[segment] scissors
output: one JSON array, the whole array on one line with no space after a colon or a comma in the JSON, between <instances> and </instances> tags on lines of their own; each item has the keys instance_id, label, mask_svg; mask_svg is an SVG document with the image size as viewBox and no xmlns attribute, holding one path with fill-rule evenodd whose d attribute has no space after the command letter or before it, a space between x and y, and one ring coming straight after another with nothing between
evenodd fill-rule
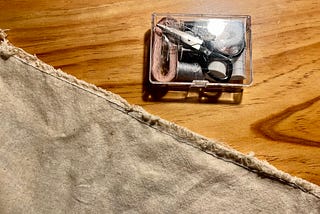
<instances>
[{"instance_id":1,"label":"scissors","mask_svg":"<svg viewBox=\"0 0 320 214\"><path fill-rule=\"evenodd\" d=\"M209 80L213 80L219 82L228 82L232 75L233 69L232 58L240 55L243 50L239 51L236 55L228 55L220 51L215 49L212 45L209 45L209 41L206 41L198 37L177 29L160 24L156 24L167 36L171 36L180 41L184 44L189 47L193 50L199 53L200 58L199 63L202 68L202 70L205 74ZM209 68L209 64L214 61L218 61L221 62L225 65L226 69L225 75L223 77L219 77L214 75Z\"/></svg>"}]
</instances>

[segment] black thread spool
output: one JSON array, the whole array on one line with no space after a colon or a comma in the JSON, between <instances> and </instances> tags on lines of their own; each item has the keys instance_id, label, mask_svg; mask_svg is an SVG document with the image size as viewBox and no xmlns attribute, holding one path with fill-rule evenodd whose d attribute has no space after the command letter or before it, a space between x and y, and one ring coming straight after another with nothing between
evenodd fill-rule
<instances>
[{"instance_id":1,"label":"black thread spool","mask_svg":"<svg viewBox=\"0 0 320 214\"><path fill-rule=\"evenodd\" d=\"M194 80L201 80L205 79L200 65L198 63L194 63L178 62L177 68L176 81L183 82L191 82Z\"/></svg>"}]
</instances>

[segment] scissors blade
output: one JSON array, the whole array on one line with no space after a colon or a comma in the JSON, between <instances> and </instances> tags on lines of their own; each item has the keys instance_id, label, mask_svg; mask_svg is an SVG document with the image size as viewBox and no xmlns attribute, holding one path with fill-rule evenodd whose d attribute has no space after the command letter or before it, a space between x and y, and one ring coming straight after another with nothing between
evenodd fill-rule
<instances>
[{"instance_id":1,"label":"scissors blade","mask_svg":"<svg viewBox=\"0 0 320 214\"><path fill-rule=\"evenodd\" d=\"M204 41L198 37L193 36L187 33L171 27L166 26L161 24L157 24L157 25L162 31L175 37L178 39L179 39L184 43L188 45L197 50L200 50L201 46L202 45Z\"/></svg>"}]
</instances>

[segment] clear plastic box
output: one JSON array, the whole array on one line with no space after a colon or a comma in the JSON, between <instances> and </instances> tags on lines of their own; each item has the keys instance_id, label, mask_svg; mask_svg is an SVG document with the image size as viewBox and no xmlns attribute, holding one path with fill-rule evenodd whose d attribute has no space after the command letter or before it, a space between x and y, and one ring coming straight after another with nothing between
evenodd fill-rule
<instances>
[{"instance_id":1,"label":"clear plastic box","mask_svg":"<svg viewBox=\"0 0 320 214\"><path fill-rule=\"evenodd\" d=\"M253 80L252 67L251 34L251 18L247 15L234 15L230 16L197 14L155 14L152 14L149 54L149 67L147 75L149 99L156 100L169 100L195 98L199 101L241 103L243 88L251 85Z\"/></svg>"}]
</instances>

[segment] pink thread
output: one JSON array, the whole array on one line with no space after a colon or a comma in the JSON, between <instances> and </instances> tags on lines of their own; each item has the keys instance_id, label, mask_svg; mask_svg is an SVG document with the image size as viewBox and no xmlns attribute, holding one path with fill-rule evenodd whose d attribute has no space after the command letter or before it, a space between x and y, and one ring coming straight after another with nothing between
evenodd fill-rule
<instances>
[{"instance_id":1,"label":"pink thread","mask_svg":"<svg viewBox=\"0 0 320 214\"><path fill-rule=\"evenodd\" d=\"M178 57L178 53L177 46L173 44L170 42L168 43L169 47L169 69L166 71L164 71L163 66L161 62L162 46L163 44L162 31L159 27L155 26L154 31L152 58L152 68L151 72L155 80L163 82L167 82L171 81L176 77L177 67ZM165 17L158 22L160 24L172 26L176 23L176 20L172 18Z\"/></svg>"}]
</instances>

